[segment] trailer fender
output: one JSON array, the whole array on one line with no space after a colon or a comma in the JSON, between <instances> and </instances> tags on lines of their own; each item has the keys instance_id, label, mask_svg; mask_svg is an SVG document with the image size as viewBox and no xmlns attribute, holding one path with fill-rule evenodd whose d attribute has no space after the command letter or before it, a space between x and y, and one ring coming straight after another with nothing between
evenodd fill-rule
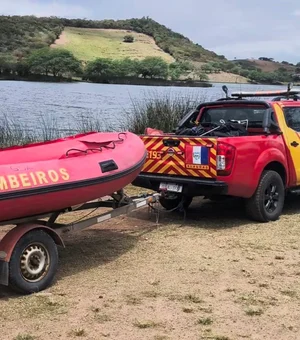
<instances>
[{"instance_id":1,"label":"trailer fender","mask_svg":"<svg viewBox=\"0 0 300 340\"><path fill-rule=\"evenodd\" d=\"M65 245L61 237L52 229L48 227L42 225L31 223L26 224L21 224L17 226L8 232L0 242L0 261L9 262L14 248L19 240L27 233L33 230L39 229L49 234L53 239L56 244L65 248Z\"/></svg>"}]
</instances>

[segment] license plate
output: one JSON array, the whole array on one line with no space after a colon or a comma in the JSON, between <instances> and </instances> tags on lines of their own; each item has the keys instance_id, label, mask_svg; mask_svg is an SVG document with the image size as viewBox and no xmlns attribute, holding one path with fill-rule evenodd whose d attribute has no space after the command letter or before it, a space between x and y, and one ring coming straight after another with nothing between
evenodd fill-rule
<instances>
[{"instance_id":1,"label":"license plate","mask_svg":"<svg viewBox=\"0 0 300 340\"><path fill-rule=\"evenodd\" d=\"M164 190L172 192L182 192L182 187L183 189L182 185L180 185L172 183L160 183L160 187L159 188L160 190Z\"/></svg>"}]
</instances>

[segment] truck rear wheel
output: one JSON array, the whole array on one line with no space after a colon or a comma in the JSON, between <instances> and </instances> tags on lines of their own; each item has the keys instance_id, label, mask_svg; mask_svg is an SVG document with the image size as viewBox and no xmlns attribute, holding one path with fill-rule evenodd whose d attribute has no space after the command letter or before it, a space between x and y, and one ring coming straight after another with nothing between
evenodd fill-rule
<instances>
[{"instance_id":1,"label":"truck rear wheel","mask_svg":"<svg viewBox=\"0 0 300 340\"><path fill-rule=\"evenodd\" d=\"M159 201L163 208L164 208L169 211L175 209L180 203L182 199L182 196L175 194L171 194L166 196L161 196L159 199ZM183 205L184 209L187 209L192 202L193 198L191 197L186 197L185 196Z\"/></svg>"},{"instance_id":2,"label":"truck rear wheel","mask_svg":"<svg viewBox=\"0 0 300 340\"><path fill-rule=\"evenodd\" d=\"M273 221L277 220L280 216L284 205L285 195L285 190L283 181L280 175L276 171L268 170L263 172L259 183L255 193L251 198L246 201L246 210L249 217L256 221L263 222Z\"/></svg>"},{"instance_id":3,"label":"truck rear wheel","mask_svg":"<svg viewBox=\"0 0 300 340\"><path fill-rule=\"evenodd\" d=\"M33 230L24 235L17 243L13 251L9 265L9 284L11 288L21 293L29 294L43 290L49 286L54 278L58 265L58 252L57 247L52 237L42 230Z\"/></svg>"}]
</instances>

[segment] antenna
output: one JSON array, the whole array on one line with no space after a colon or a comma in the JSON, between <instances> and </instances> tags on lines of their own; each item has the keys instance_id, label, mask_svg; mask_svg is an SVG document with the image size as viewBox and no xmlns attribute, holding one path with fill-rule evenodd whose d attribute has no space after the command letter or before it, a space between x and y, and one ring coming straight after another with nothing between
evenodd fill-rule
<instances>
[{"instance_id":1,"label":"antenna","mask_svg":"<svg viewBox=\"0 0 300 340\"><path fill-rule=\"evenodd\" d=\"M224 92L226 96L226 98L229 98L228 93L228 89L226 85L224 85L223 84L222 89Z\"/></svg>"},{"instance_id":2,"label":"antenna","mask_svg":"<svg viewBox=\"0 0 300 340\"><path fill-rule=\"evenodd\" d=\"M288 83L287 90L287 99L289 99L291 88L292 90L293 84L294 83Z\"/></svg>"}]
</instances>

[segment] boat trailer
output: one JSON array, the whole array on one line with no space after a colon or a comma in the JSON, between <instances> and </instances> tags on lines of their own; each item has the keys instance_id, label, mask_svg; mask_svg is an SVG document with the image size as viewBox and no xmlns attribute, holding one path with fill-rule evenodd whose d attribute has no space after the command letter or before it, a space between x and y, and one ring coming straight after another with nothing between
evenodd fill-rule
<instances>
[{"instance_id":1,"label":"boat trailer","mask_svg":"<svg viewBox=\"0 0 300 340\"><path fill-rule=\"evenodd\" d=\"M38 292L45 289L50 286L53 281L58 268L58 246L65 247L62 235L75 231L79 231L89 227L109 220L114 218L148 206L150 210L155 212L157 224L158 220L159 209L154 208L154 204L159 204L160 193L130 197L124 194L123 189L104 200L104 198L79 205L64 210L27 218L11 221L7 221L0 225L16 225L3 238L0 242L0 285L8 286L19 293L26 294ZM79 218L76 222L68 223L58 223L57 220L62 214L94 209L88 215L95 212L99 208L112 208L110 210L89 218Z\"/></svg>"}]
</instances>

